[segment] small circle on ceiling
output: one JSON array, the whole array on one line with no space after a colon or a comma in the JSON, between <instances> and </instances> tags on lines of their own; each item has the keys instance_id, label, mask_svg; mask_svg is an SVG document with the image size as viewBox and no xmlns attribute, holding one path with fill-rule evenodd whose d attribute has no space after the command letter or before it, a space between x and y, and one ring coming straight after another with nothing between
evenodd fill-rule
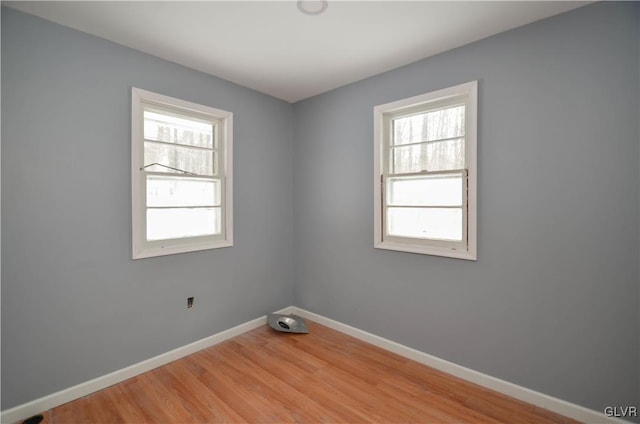
<instances>
[{"instance_id":1,"label":"small circle on ceiling","mask_svg":"<svg viewBox=\"0 0 640 424\"><path fill-rule=\"evenodd\" d=\"M297 0L297 6L300 11L308 15L319 15L326 11L328 7L328 0Z\"/></svg>"}]
</instances>

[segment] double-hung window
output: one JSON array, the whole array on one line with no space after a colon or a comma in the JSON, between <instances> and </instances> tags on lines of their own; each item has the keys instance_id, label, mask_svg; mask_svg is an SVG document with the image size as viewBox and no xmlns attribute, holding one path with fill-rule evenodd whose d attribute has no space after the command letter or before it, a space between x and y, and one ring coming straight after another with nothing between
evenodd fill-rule
<instances>
[{"instance_id":1,"label":"double-hung window","mask_svg":"<svg viewBox=\"0 0 640 424\"><path fill-rule=\"evenodd\" d=\"M476 130L477 82L473 81L453 87L378 106L374 110L374 149L375 247L385 249L476 260Z\"/></svg>"},{"instance_id":2,"label":"double-hung window","mask_svg":"<svg viewBox=\"0 0 640 424\"><path fill-rule=\"evenodd\" d=\"M133 259L231 246L233 242L232 213L232 113L135 88L132 91L132 235Z\"/></svg>"}]
</instances>

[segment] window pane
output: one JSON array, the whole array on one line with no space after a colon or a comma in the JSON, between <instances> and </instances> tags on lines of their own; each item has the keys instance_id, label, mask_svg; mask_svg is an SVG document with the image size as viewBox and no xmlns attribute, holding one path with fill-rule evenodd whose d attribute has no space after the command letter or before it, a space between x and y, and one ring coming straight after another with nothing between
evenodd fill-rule
<instances>
[{"instance_id":1,"label":"window pane","mask_svg":"<svg viewBox=\"0 0 640 424\"><path fill-rule=\"evenodd\" d=\"M211 122L202 121L177 114L167 112L163 113L145 108L144 115L144 139L210 148L214 148L214 126Z\"/></svg>"},{"instance_id":2,"label":"window pane","mask_svg":"<svg viewBox=\"0 0 640 424\"><path fill-rule=\"evenodd\" d=\"M421 177L389 178L387 181L387 203L391 205L420 206L462 206L463 198L463 182L462 175L458 174L442 174L438 175Z\"/></svg>"},{"instance_id":3,"label":"window pane","mask_svg":"<svg viewBox=\"0 0 640 424\"><path fill-rule=\"evenodd\" d=\"M147 240L159 240L221 234L221 208L172 208L168 209L147 209Z\"/></svg>"},{"instance_id":4,"label":"window pane","mask_svg":"<svg viewBox=\"0 0 640 424\"><path fill-rule=\"evenodd\" d=\"M436 239L458 241L462 240L462 208L440 208L436 209L424 208L411 208L389 207L387 210L387 233L392 236L411 237L415 238Z\"/></svg>"},{"instance_id":5,"label":"window pane","mask_svg":"<svg viewBox=\"0 0 640 424\"><path fill-rule=\"evenodd\" d=\"M212 151L179 146L175 146L144 141L144 162L145 166L155 163L158 164L144 169L147 171L177 173L176 169L199 175L214 175L215 171L214 166L214 160L216 153Z\"/></svg>"},{"instance_id":6,"label":"window pane","mask_svg":"<svg viewBox=\"0 0 640 424\"><path fill-rule=\"evenodd\" d=\"M465 155L464 148L464 139L453 139L444 141L397 147L391 149L391 173L402 173L419 172L423 170L432 171L436 171L458 169L463 169L465 165L464 160Z\"/></svg>"},{"instance_id":7,"label":"window pane","mask_svg":"<svg viewBox=\"0 0 640 424\"><path fill-rule=\"evenodd\" d=\"M207 180L179 177L147 176L147 206L219 206L220 204L220 180Z\"/></svg>"},{"instance_id":8,"label":"window pane","mask_svg":"<svg viewBox=\"0 0 640 424\"><path fill-rule=\"evenodd\" d=\"M459 137L464 137L465 115L465 106L461 105L453 107L410 116L399 118L393 120L393 140L392 144L397 145Z\"/></svg>"}]
</instances>

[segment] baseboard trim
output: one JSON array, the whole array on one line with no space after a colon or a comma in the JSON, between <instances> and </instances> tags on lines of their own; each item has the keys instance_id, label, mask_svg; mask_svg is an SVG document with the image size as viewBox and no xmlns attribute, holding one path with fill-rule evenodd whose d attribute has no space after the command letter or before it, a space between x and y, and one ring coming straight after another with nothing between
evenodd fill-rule
<instances>
[{"instance_id":1,"label":"baseboard trim","mask_svg":"<svg viewBox=\"0 0 640 424\"><path fill-rule=\"evenodd\" d=\"M471 382L514 398L553 412L566 416L585 423L610 423L629 424L629 422L613 417L608 417L602 413L511 383L482 373L428 354L367 332L320 315L297 307L292 307L292 313L323 325L415 361Z\"/></svg>"},{"instance_id":2,"label":"baseboard trim","mask_svg":"<svg viewBox=\"0 0 640 424\"><path fill-rule=\"evenodd\" d=\"M629 422L613 417L608 417L602 413L499 379L400 344L315 313L294 306L290 306L275 312L285 314L295 314L402 356L471 382L523 401L585 423L608 423L629 424ZM149 359L100 377L26 403L1 412L0 419L1 423L15 423L68 402L88 395L206 348L217 344L266 324L266 315Z\"/></svg>"},{"instance_id":3,"label":"baseboard trim","mask_svg":"<svg viewBox=\"0 0 640 424\"><path fill-rule=\"evenodd\" d=\"M143 361L94 379L60 391L1 412L0 419L1 423L15 423L68 402L85 396L146 372L186 356L229 339L266 324L266 315L265 315L221 332ZM276 313L289 314L293 311L293 307L286 307Z\"/></svg>"}]
</instances>

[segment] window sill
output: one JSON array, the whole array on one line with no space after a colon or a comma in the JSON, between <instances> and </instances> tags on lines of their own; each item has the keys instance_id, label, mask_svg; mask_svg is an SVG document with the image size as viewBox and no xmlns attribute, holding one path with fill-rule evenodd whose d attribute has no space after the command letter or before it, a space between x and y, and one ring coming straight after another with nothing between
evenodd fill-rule
<instances>
[{"instance_id":1,"label":"window sill","mask_svg":"<svg viewBox=\"0 0 640 424\"><path fill-rule=\"evenodd\" d=\"M406 252L446 257L476 261L478 256L475 253L468 250L459 250L455 249L413 244L386 242L376 242L374 247L378 249L392 250Z\"/></svg>"},{"instance_id":2,"label":"window sill","mask_svg":"<svg viewBox=\"0 0 640 424\"><path fill-rule=\"evenodd\" d=\"M134 249L132 256L134 260L138 259L161 256L205 250L229 247L233 247L233 242L226 240L222 240L218 241L199 244L179 245L148 248Z\"/></svg>"}]
</instances>

